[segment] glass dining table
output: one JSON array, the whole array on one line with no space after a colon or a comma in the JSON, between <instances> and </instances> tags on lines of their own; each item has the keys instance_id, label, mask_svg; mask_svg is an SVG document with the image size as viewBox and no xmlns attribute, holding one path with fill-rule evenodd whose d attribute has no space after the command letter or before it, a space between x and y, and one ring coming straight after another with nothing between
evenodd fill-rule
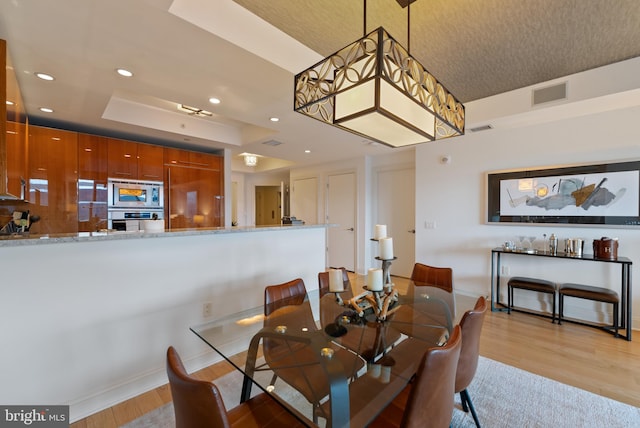
<instances>
[{"instance_id":1,"label":"glass dining table","mask_svg":"<svg viewBox=\"0 0 640 428\"><path fill-rule=\"evenodd\" d=\"M240 401L246 401L256 389L269 393L289 411L309 426L332 427L363 427L373 420L404 388L416 373L421 357L428 348L445 345L453 326L454 307L452 294L434 286L410 282L406 292L398 293L388 307L388 314L383 321L366 305L358 306L351 292L321 294L320 290L309 291L302 303L282 306L265 316L263 306L189 328L199 337L244 375Z\"/></svg>"}]
</instances>

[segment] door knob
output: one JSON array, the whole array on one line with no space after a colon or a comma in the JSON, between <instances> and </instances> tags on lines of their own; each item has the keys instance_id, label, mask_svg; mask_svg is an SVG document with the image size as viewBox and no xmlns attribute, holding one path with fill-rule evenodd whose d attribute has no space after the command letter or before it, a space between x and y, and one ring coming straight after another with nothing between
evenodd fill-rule
<instances>
[{"instance_id":1,"label":"door knob","mask_svg":"<svg viewBox=\"0 0 640 428\"><path fill-rule=\"evenodd\" d=\"M354 228L349 228L345 230L351 231L354 231Z\"/></svg>"},{"instance_id":2,"label":"door knob","mask_svg":"<svg viewBox=\"0 0 640 428\"><path fill-rule=\"evenodd\" d=\"M415 229L412 229L407 232L415 234L416 230L415 232Z\"/></svg>"}]
</instances>

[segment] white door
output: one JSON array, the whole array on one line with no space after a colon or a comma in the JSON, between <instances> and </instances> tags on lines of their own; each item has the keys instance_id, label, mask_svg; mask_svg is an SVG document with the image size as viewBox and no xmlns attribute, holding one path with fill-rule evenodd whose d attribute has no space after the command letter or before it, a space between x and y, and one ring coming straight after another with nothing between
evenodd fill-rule
<instances>
[{"instance_id":1,"label":"white door","mask_svg":"<svg viewBox=\"0 0 640 428\"><path fill-rule=\"evenodd\" d=\"M307 224L318 224L317 213L317 178L311 178L294 180L291 192L291 210L290 215L295 217L299 220L303 221Z\"/></svg>"},{"instance_id":2,"label":"white door","mask_svg":"<svg viewBox=\"0 0 640 428\"><path fill-rule=\"evenodd\" d=\"M327 202L327 222L338 226L328 228L327 239L328 265L333 268L344 267L350 271L355 271L356 235L356 182L354 172L344 174L332 175L328 176Z\"/></svg>"},{"instance_id":3,"label":"white door","mask_svg":"<svg viewBox=\"0 0 640 428\"><path fill-rule=\"evenodd\" d=\"M405 169L381 170L377 172L377 193L376 224L387 224L387 235L393 239L394 255L397 259L392 264L390 269L391 275L410 277L415 261L415 169L410 167Z\"/></svg>"}]
</instances>

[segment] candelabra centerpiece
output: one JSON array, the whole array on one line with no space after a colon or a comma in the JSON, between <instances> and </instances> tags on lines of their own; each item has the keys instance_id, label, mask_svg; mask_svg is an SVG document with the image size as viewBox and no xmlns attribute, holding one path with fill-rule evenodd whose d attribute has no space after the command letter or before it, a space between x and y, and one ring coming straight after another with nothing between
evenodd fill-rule
<instances>
[{"instance_id":1,"label":"candelabra centerpiece","mask_svg":"<svg viewBox=\"0 0 640 428\"><path fill-rule=\"evenodd\" d=\"M391 281L390 268L392 261L396 259L393 254L393 243L392 238L386 236L386 225L376 225L375 235L371 240L379 243L379 255L375 258L383 263L381 268L371 268L368 272L366 285L363 292L348 300L347 305L361 317L372 313L378 321L385 321L387 317L398 309L398 293ZM340 292L344 291L342 279L342 271L333 269L330 273L330 291L335 293L338 304L346 305L340 296Z\"/></svg>"}]
</instances>

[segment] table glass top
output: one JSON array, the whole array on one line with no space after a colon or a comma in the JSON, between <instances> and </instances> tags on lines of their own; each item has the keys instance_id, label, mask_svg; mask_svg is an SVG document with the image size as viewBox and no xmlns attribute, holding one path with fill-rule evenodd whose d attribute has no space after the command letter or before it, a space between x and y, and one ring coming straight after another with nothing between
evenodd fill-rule
<instances>
[{"instance_id":1,"label":"table glass top","mask_svg":"<svg viewBox=\"0 0 640 428\"><path fill-rule=\"evenodd\" d=\"M318 290L310 291L302 303L280 307L265 316L263 306L191 328L193 332L232 364L258 387L253 389L269 392L308 425L314 426L314 419L319 426L365 426L400 392L415 373L421 356L428 348L444 345L452 328L453 295L439 288L421 284L410 283L405 293L394 294L388 304L386 320L380 320L372 307L376 302L375 296L353 295L349 292L320 295ZM245 382L243 398L249 397L252 382ZM232 357L245 352L247 356L240 359Z\"/></svg>"}]
</instances>

